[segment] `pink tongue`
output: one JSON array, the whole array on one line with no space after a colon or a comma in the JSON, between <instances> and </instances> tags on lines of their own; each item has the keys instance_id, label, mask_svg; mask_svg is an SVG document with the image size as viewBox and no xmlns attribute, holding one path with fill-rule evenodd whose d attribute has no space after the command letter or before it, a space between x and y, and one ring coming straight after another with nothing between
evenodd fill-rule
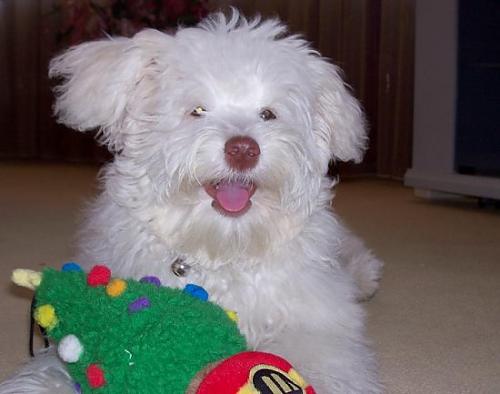
<instances>
[{"instance_id":1,"label":"pink tongue","mask_svg":"<svg viewBox=\"0 0 500 394\"><path fill-rule=\"evenodd\" d=\"M222 183L218 185L216 192L216 199L220 206L227 211L232 212L238 212L245 208L250 198L250 194L248 188L248 186L240 183Z\"/></svg>"}]
</instances>

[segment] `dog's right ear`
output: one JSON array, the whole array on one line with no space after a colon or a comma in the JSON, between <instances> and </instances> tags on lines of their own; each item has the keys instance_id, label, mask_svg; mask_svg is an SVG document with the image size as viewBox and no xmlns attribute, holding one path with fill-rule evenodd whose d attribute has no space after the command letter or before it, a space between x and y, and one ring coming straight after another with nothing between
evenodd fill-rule
<instances>
[{"instance_id":1,"label":"dog's right ear","mask_svg":"<svg viewBox=\"0 0 500 394\"><path fill-rule=\"evenodd\" d=\"M127 105L140 81L148 71L148 65L154 63L155 56L164 51L173 37L154 30L145 30L130 38L113 38L85 43L73 47L51 60L49 68L49 78L59 78L60 83L54 90L56 97L54 112L59 122L80 131L98 129L101 134L101 139L113 151L121 150L123 142L123 137L120 133L120 126L126 115Z\"/></svg>"}]
</instances>

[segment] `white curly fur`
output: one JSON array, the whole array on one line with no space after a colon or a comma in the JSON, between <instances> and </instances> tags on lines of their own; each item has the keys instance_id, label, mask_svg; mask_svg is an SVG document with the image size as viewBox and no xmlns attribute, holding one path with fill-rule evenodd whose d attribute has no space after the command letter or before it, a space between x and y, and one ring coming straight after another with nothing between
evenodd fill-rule
<instances>
[{"instance_id":1,"label":"white curly fur","mask_svg":"<svg viewBox=\"0 0 500 394\"><path fill-rule=\"evenodd\" d=\"M148 29L131 38L112 38L75 46L52 61L49 75L63 79L56 92L55 112L60 122L82 131L98 128L101 140L116 156L102 171L103 192L90 207L80 237L80 260L86 264L107 263L117 276L138 277L155 274L170 286L182 286L189 281L206 287L212 300L238 312L241 329L253 348L284 355L320 393L380 393L373 355L365 343L362 307L355 301L375 292L382 264L359 241L347 232L330 209L332 182L325 177L330 159L361 161L366 141L363 113L343 82L338 69L319 56L301 37L286 34L286 29L278 20L245 20L234 10L230 17L216 13L195 28L180 29L174 36ZM223 216L211 207L212 200L201 185L237 176L257 184L250 211L237 218ZM256 167L242 174L228 167L223 152L225 141L236 135L250 136L260 145L261 154ZM192 266L188 278L178 278L171 273L170 263L179 256ZM258 117L262 108L271 108L278 118L267 122ZM198 105L207 109L201 118L188 115Z\"/></svg>"}]
</instances>

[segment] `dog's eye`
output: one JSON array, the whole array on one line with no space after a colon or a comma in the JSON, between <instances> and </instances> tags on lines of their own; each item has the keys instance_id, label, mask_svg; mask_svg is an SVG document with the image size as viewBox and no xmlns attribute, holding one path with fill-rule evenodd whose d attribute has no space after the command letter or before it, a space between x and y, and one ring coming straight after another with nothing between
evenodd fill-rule
<instances>
[{"instance_id":1,"label":"dog's eye","mask_svg":"<svg viewBox=\"0 0 500 394\"><path fill-rule=\"evenodd\" d=\"M203 115L206 111L202 106L198 106L194 108L190 114L192 116L199 117Z\"/></svg>"},{"instance_id":2,"label":"dog's eye","mask_svg":"<svg viewBox=\"0 0 500 394\"><path fill-rule=\"evenodd\" d=\"M262 120L267 121L271 120L276 119L276 115L269 109L263 109L260 113L259 115Z\"/></svg>"}]
</instances>

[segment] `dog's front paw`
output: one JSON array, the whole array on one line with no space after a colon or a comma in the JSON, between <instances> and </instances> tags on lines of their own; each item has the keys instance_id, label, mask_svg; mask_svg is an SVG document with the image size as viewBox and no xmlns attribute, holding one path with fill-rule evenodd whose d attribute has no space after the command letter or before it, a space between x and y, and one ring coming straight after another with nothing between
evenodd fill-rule
<instances>
[{"instance_id":1,"label":"dog's front paw","mask_svg":"<svg viewBox=\"0 0 500 394\"><path fill-rule=\"evenodd\" d=\"M381 277L382 276L383 262L376 257L368 249L365 254L357 256L355 259L350 262L349 266L357 287L355 295L356 299L361 302L371 299L378 289Z\"/></svg>"},{"instance_id":2,"label":"dog's front paw","mask_svg":"<svg viewBox=\"0 0 500 394\"><path fill-rule=\"evenodd\" d=\"M358 301L365 301L373 297L379 286L379 283L382 276L383 262L374 255L364 244L359 238L352 234L347 233L341 245L340 254L341 262L345 269L352 277L356 286L355 297Z\"/></svg>"}]
</instances>

